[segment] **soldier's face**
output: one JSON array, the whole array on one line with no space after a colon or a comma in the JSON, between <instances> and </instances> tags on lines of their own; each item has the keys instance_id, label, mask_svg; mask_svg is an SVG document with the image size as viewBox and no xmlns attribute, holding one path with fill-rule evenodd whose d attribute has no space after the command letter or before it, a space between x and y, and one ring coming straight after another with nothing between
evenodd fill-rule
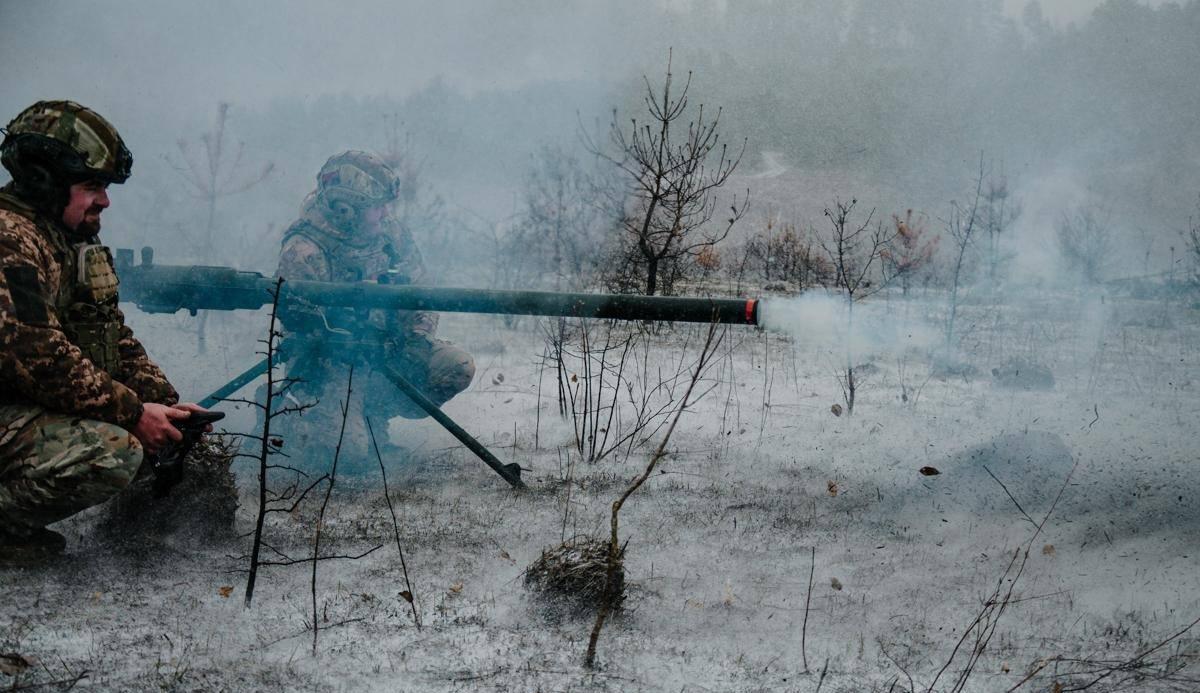
<instances>
[{"instance_id":1,"label":"soldier's face","mask_svg":"<svg viewBox=\"0 0 1200 693\"><path fill-rule=\"evenodd\" d=\"M363 209L362 216L363 222L365 227L370 230L377 230L383 219L387 216L388 210L387 205L380 205Z\"/></svg>"},{"instance_id":2,"label":"soldier's face","mask_svg":"<svg viewBox=\"0 0 1200 693\"><path fill-rule=\"evenodd\" d=\"M100 181L86 181L71 185L69 191L69 198L66 206L63 211L62 220L66 227L75 231L85 232L93 235L100 230L100 214L110 203L107 193L108 184Z\"/></svg>"}]
</instances>

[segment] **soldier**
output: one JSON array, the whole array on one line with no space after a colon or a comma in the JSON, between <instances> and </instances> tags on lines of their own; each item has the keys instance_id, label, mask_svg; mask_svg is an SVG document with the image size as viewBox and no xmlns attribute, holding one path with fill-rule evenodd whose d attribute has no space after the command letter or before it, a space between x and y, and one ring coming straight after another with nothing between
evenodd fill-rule
<instances>
[{"instance_id":1,"label":"soldier","mask_svg":"<svg viewBox=\"0 0 1200 693\"><path fill-rule=\"evenodd\" d=\"M0 398L0 560L34 559L63 550L64 537L45 526L103 501L122 490L137 473L145 452L152 453L182 436L171 422L203 410L193 404L178 404L178 394L129 329L117 304L117 281L109 249L99 243L100 215L109 205L107 186L127 180L133 159L114 127L92 110L70 101L41 101L21 112L7 127L0 148L0 160L13 179L0 189Z\"/></svg>"},{"instance_id":2,"label":"soldier","mask_svg":"<svg viewBox=\"0 0 1200 693\"><path fill-rule=\"evenodd\" d=\"M363 418L370 417L379 445L386 444L386 423L391 417L420 418L427 414L373 367L375 359L384 358L438 406L469 387L475 369L472 357L461 348L435 337L438 315L426 312L337 309L306 306L289 309L281 318L287 331L301 333L308 350L290 357L287 376L301 379L288 393L298 402L321 402L301 417L287 417L281 423L289 438L289 449L305 449L311 461L326 465L332 452L342 422L338 405L345 397L348 362L357 362L341 461L368 465L373 458ZM370 281L404 284L421 282L426 269L410 232L394 219L388 209L399 193L399 180L391 168L377 156L363 151L349 151L330 157L317 175L317 188L302 202L301 217L284 232L278 274L286 279L343 282ZM345 344L344 337L387 343L385 350L366 353L347 353L343 346L321 349L321 345Z\"/></svg>"}]
</instances>

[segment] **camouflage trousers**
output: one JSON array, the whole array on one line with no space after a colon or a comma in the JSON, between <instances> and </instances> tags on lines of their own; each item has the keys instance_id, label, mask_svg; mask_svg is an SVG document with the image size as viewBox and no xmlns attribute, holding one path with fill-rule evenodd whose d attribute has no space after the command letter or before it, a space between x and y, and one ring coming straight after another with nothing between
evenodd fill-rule
<instances>
[{"instance_id":1,"label":"camouflage trousers","mask_svg":"<svg viewBox=\"0 0 1200 693\"><path fill-rule=\"evenodd\" d=\"M23 404L0 405L0 527L15 532L45 526L105 501L125 488L135 476L143 459L142 445L126 430L116 425L48 411L40 406Z\"/></svg>"},{"instance_id":2,"label":"camouflage trousers","mask_svg":"<svg viewBox=\"0 0 1200 693\"><path fill-rule=\"evenodd\" d=\"M273 431L281 436L293 463L302 468L323 468L330 463L342 424L341 404L345 402L349 366L323 358L321 363L289 371L288 376L302 379L288 390L285 402L277 403L273 408L318 403L301 415L293 414L273 420ZM388 447L387 422L394 417L417 419L427 417L426 413L391 382L377 365L360 363L355 368L339 467L349 470L354 467L371 469L376 463L370 439L372 429L382 450ZM428 351L396 357L389 364L435 404L440 406L469 387L475 372L474 360L469 353L448 341L434 339ZM261 387L257 401L264 401Z\"/></svg>"}]
</instances>

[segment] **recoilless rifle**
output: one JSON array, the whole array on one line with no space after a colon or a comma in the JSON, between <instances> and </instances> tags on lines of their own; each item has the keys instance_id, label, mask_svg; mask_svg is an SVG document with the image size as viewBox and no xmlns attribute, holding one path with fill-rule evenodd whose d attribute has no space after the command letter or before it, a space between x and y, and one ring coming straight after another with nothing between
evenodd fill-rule
<instances>
[{"instance_id":1,"label":"recoilless rifle","mask_svg":"<svg viewBox=\"0 0 1200 693\"><path fill-rule=\"evenodd\" d=\"M505 314L650 321L718 323L759 325L759 300L703 297L675 297L436 287L389 283L386 274L371 281L344 283L297 280L280 284L278 300L281 311L292 305L370 309ZM134 303L145 312L171 314L184 309L195 315L198 310L256 310L271 303L277 280L256 272L216 266L156 265L152 248L142 248L140 264L135 264L133 249L118 249L115 258L121 300ZM523 487L517 464L504 465L393 368L383 365L383 373L404 393L514 487ZM265 360L243 372L199 403L209 408L266 372L271 365ZM283 352L303 347L289 337L279 344ZM385 360L372 362L377 368Z\"/></svg>"}]
</instances>

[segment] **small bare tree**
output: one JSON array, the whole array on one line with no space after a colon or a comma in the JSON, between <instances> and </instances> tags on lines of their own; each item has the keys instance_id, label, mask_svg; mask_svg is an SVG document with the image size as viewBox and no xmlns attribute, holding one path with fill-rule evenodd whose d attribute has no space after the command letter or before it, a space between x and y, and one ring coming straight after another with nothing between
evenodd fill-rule
<instances>
[{"instance_id":1,"label":"small bare tree","mask_svg":"<svg viewBox=\"0 0 1200 693\"><path fill-rule=\"evenodd\" d=\"M610 520L610 534L607 547L607 561L605 583L595 621L591 631L585 657L585 666L589 668L594 666L598 642L603 626L621 597L618 587L617 577L623 551L620 541L619 526L619 513L626 502L646 481L666 454L670 439L683 413L708 391L701 392L693 399L693 391L712 363L712 357L729 331L721 328L715 321L709 325L704 343L686 389L656 450L650 458L645 469L635 478L618 499L612 502Z\"/></svg>"},{"instance_id":2,"label":"small bare tree","mask_svg":"<svg viewBox=\"0 0 1200 693\"><path fill-rule=\"evenodd\" d=\"M1102 281L1113 258L1115 244L1110 223L1111 215L1104 207L1084 205L1077 208L1071 213L1064 213L1057 228L1058 247L1067 268L1075 272L1086 282L1094 284Z\"/></svg>"},{"instance_id":3,"label":"small bare tree","mask_svg":"<svg viewBox=\"0 0 1200 693\"><path fill-rule=\"evenodd\" d=\"M855 370L855 350L852 336L855 305L884 287L884 275L873 272L895 235L893 231L886 230L881 223L873 223L874 210L868 213L865 220L860 223L851 220L857 202L856 198L847 203L835 199L833 206L823 211L830 223L829 236L820 240L834 272L832 288L845 296L847 338L845 344L845 363L838 373L848 416L853 413L858 385ZM877 276L880 281L872 281Z\"/></svg>"},{"instance_id":4,"label":"small bare tree","mask_svg":"<svg viewBox=\"0 0 1200 693\"><path fill-rule=\"evenodd\" d=\"M907 296L914 277L931 262L940 241L940 236L928 237L925 215L915 215L910 208L902 219L899 215L893 215L892 220L895 232L891 242L881 252L882 268L887 282L899 282L903 295Z\"/></svg>"},{"instance_id":5,"label":"small bare tree","mask_svg":"<svg viewBox=\"0 0 1200 693\"><path fill-rule=\"evenodd\" d=\"M981 153L979 169L973 192L966 203L951 201L951 211L949 217L943 221L947 235L952 239L951 282L945 326L946 349L950 349L952 345L959 305L960 295L973 259L973 255L980 226L980 211L986 174L984 159Z\"/></svg>"},{"instance_id":6,"label":"small bare tree","mask_svg":"<svg viewBox=\"0 0 1200 693\"><path fill-rule=\"evenodd\" d=\"M187 140L179 138L177 145L183 165L173 165L193 191L194 195L203 201L205 208L205 223L200 235L187 234L188 238L193 240L192 249L202 264L212 264L215 259L215 225L218 202L223 198L247 191L262 182L273 170L274 164L268 161L256 173L244 175L240 172L246 143L239 141L231 156L226 138L226 124L230 103L219 102L213 129L200 135L202 159L194 155ZM209 312L205 310L197 323L197 348L200 353L206 352L206 328Z\"/></svg>"},{"instance_id":7,"label":"small bare tree","mask_svg":"<svg viewBox=\"0 0 1200 693\"><path fill-rule=\"evenodd\" d=\"M1012 254L1003 250L1002 241L1021 213L1021 206L1011 196L1006 176L1002 172L998 175L989 175L983 191L982 229L985 234L985 244L983 250L986 275L989 286L995 289L1007 264L1012 259Z\"/></svg>"},{"instance_id":8,"label":"small bare tree","mask_svg":"<svg viewBox=\"0 0 1200 693\"><path fill-rule=\"evenodd\" d=\"M261 558L262 548L272 548L263 540L266 518L274 512L290 512L326 477L322 476L302 491L298 480L305 474L288 465L275 462L274 458L288 456L284 449L285 439L273 430L272 426L278 417L303 414L317 403L287 402L290 390L300 381L294 378L277 378L278 341L283 337L278 325L278 305L283 279L278 277L271 293L272 301L267 336L260 341L265 362L266 385L262 392L263 401L243 399L228 399L224 401L249 405L262 413L262 425L258 432L239 436L251 440L259 447L256 454L237 452L237 456L254 460L258 466L258 503L250 553L240 558L249 559L249 564L244 602L247 608L251 605L260 566L265 564ZM270 482L271 470L290 470L296 475L296 482L279 491L274 490Z\"/></svg>"},{"instance_id":9,"label":"small bare tree","mask_svg":"<svg viewBox=\"0 0 1200 693\"><path fill-rule=\"evenodd\" d=\"M657 91L645 77L647 122L631 119L628 133L618 124L615 110L610 128L611 154L584 136L588 150L615 165L630 185L620 225L620 233L607 281L617 291L640 291L646 295L669 294L687 269L686 263L702 250L724 239L737 221L745 214L749 193L740 202L735 194L728 215L711 230L707 228L715 214L719 189L727 182L741 160L746 143L734 154L721 142L718 128L721 112L706 114L702 104L690 115L688 95L692 73L677 92L669 57L665 81Z\"/></svg>"},{"instance_id":10,"label":"small bare tree","mask_svg":"<svg viewBox=\"0 0 1200 693\"><path fill-rule=\"evenodd\" d=\"M525 177L522 208L505 222L489 224L494 252L499 262L493 261L493 286L508 288L545 288L557 291L574 291L586 289L593 284L600 258L597 248L602 247L607 233L620 217L620 209L607 204L613 195L605 188L606 181L576 156L559 146L545 146L534 155L532 164Z\"/></svg>"}]
</instances>

